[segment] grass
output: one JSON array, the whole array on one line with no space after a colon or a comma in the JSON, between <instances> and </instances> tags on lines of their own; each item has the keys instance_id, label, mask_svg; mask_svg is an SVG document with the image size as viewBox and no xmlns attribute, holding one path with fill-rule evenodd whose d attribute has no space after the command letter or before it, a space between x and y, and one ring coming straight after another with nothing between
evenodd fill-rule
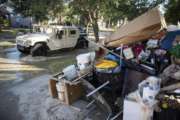
<instances>
[{"instance_id":1,"label":"grass","mask_svg":"<svg viewBox=\"0 0 180 120\"><path fill-rule=\"evenodd\" d=\"M0 47L10 47L15 45L15 43L8 41L3 41L1 42L0 43Z\"/></svg>"},{"instance_id":2,"label":"grass","mask_svg":"<svg viewBox=\"0 0 180 120\"><path fill-rule=\"evenodd\" d=\"M25 33L30 31L30 29L18 28L11 28L7 29L2 29L0 32L0 36L7 35L11 36L16 37L17 33L20 32L24 32Z\"/></svg>"}]
</instances>

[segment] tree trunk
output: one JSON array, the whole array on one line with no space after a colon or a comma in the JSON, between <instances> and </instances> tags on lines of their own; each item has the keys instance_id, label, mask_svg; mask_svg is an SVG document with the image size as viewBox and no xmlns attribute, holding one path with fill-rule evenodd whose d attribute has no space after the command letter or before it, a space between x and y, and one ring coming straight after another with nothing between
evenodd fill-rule
<instances>
[{"instance_id":1,"label":"tree trunk","mask_svg":"<svg viewBox=\"0 0 180 120\"><path fill-rule=\"evenodd\" d=\"M95 38L95 42L98 42L99 40L99 29L97 21L98 21L98 15L97 11L90 11L89 14L89 18L92 25Z\"/></svg>"},{"instance_id":2,"label":"tree trunk","mask_svg":"<svg viewBox=\"0 0 180 120\"><path fill-rule=\"evenodd\" d=\"M89 28L90 22L88 22L86 27L86 31L89 36Z\"/></svg>"},{"instance_id":3,"label":"tree trunk","mask_svg":"<svg viewBox=\"0 0 180 120\"><path fill-rule=\"evenodd\" d=\"M12 27L11 18L10 14L8 14L8 18L9 26L7 27Z\"/></svg>"},{"instance_id":4,"label":"tree trunk","mask_svg":"<svg viewBox=\"0 0 180 120\"><path fill-rule=\"evenodd\" d=\"M98 24L96 19L92 24L93 29L95 38L95 42L98 42L99 40L99 29Z\"/></svg>"},{"instance_id":5,"label":"tree trunk","mask_svg":"<svg viewBox=\"0 0 180 120\"><path fill-rule=\"evenodd\" d=\"M111 26L111 22L109 18L106 22L105 28L106 27L107 28L111 28L112 24Z\"/></svg>"}]
</instances>

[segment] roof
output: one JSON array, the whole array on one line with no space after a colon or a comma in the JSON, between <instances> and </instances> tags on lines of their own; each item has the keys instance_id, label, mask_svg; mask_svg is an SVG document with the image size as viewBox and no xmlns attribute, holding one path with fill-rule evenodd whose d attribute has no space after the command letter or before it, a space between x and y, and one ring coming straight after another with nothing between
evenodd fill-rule
<instances>
[{"instance_id":1,"label":"roof","mask_svg":"<svg viewBox=\"0 0 180 120\"><path fill-rule=\"evenodd\" d=\"M2 4L0 4L0 12L3 12L5 14L9 14L13 13L13 8L9 5L6 3Z\"/></svg>"}]
</instances>

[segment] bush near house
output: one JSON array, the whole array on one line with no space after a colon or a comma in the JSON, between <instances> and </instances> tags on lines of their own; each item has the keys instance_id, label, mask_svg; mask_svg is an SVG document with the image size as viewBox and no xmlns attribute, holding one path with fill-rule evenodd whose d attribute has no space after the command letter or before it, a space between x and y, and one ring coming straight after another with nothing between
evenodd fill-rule
<instances>
[{"instance_id":1,"label":"bush near house","mask_svg":"<svg viewBox=\"0 0 180 120\"><path fill-rule=\"evenodd\" d=\"M5 27L9 26L9 21L8 20L3 18L3 17L0 16L0 24L1 26L5 26Z\"/></svg>"},{"instance_id":2,"label":"bush near house","mask_svg":"<svg viewBox=\"0 0 180 120\"><path fill-rule=\"evenodd\" d=\"M2 30L1 31L2 28L3 20L1 16L0 19L0 33Z\"/></svg>"},{"instance_id":3,"label":"bush near house","mask_svg":"<svg viewBox=\"0 0 180 120\"><path fill-rule=\"evenodd\" d=\"M3 27L8 27L9 25L9 21L0 16L0 32L1 32Z\"/></svg>"}]
</instances>

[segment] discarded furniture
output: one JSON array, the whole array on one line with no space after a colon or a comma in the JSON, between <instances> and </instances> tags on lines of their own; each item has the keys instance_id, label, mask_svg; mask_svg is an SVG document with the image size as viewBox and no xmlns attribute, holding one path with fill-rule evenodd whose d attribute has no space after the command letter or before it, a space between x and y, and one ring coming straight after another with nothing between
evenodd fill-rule
<instances>
[{"instance_id":1,"label":"discarded furniture","mask_svg":"<svg viewBox=\"0 0 180 120\"><path fill-rule=\"evenodd\" d=\"M58 77L57 79L55 75L53 79L52 77L49 81L49 84L50 92L53 98L58 98L62 104L63 103L69 105L76 101L77 100L81 97L83 96L83 89L82 82L80 81L73 83L67 82L65 81L68 81L63 78L60 80L58 80Z\"/></svg>"}]
</instances>

